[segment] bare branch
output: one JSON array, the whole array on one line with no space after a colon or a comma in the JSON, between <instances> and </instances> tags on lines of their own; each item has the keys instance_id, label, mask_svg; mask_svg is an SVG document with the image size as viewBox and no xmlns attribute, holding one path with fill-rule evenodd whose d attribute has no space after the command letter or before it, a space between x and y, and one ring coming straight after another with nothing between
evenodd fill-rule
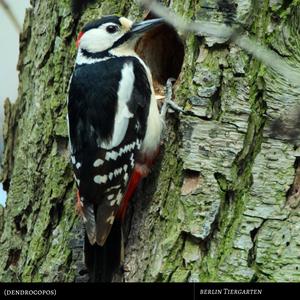
<instances>
[{"instance_id":1,"label":"bare branch","mask_svg":"<svg viewBox=\"0 0 300 300\"><path fill-rule=\"evenodd\" d=\"M250 54L263 63L263 64L272 69L276 72L280 74L287 80L294 85L300 87L300 72L299 68L295 68L290 65L275 52L262 45L253 39L251 39L245 35L241 35L236 37L234 41L236 45Z\"/></svg>"}]
</instances>

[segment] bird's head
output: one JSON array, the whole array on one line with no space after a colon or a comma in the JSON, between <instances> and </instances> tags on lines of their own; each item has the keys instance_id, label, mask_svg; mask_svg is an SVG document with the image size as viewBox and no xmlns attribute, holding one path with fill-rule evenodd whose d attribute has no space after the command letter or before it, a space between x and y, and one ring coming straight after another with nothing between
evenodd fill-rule
<instances>
[{"instance_id":1,"label":"bird's head","mask_svg":"<svg viewBox=\"0 0 300 300\"><path fill-rule=\"evenodd\" d=\"M128 47L134 48L136 42L141 35L154 27L163 23L163 19L152 19L135 23L124 17L112 16L106 16L91 22L84 26L82 30L79 34L76 43L77 48L93 53L97 53L111 50L120 46L124 45Z\"/></svg>"}]
</instances>

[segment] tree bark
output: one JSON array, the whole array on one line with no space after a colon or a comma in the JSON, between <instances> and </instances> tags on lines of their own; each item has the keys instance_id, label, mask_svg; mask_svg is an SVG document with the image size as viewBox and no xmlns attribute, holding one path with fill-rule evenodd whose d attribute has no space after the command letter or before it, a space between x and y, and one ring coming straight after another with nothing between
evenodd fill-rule
<instances>
[{"instance_id":1,"label":"tree bark","mask_svg":"<svg viewBox=\"0 0 300 300\"><path fill-rule=\"evenodd\" d=\"M232 43L182 34L185 47L183 66L176 85L174 99L187 110L193 112L193 116L173 114L168 116L164 141L159 160L150 176L143 181L133 200L128 216L126 240L124 281L170 281L174 282L197 281L300 281L299 242L300 238L299 189L300 181L299 144L281 129L274 132L273 121L296 110L300 91L289 84L285 79L245 53ZM72 16L69 1L47 1L35 0L27 11L21 41L20 57L18 65L20 72L19 96L15 104L5 103L4 149L2 180L8 192L6 207L0 210L0 281L87 281L84 269L82 242L82 223L74 211L75 187L69 160L66 118L66 98L68 83L75 57L75 37L82 25L93 18L108 14L119 14L140 20L144 15L134 1L93 1L77 19ZM298 0L235 0L236 8L235 22L300 70L299 30L300 12ZM216 9L215 1L176 0L168 2L172 9L189 20L193 19L225 21L224 14Z\"/></svg>"}]
</instances>

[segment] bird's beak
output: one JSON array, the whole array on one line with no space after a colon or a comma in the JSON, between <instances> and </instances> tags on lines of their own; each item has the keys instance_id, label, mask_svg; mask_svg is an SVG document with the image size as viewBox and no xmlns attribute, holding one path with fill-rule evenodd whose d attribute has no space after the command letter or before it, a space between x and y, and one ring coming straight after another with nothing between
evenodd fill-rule
<instances>
[{"instance_id":1,"label":"bird's beak","mask_svg":"<svg viewBox=\"0 0 300 300\"><path fill-rule=\"evenodd\" d=\"M134 23L130 31L131 34L136 35L141 34L155 27L164 23L163 18L155 18L157 19L152 19L139 22Z\"/></svg>"}]
</instances>

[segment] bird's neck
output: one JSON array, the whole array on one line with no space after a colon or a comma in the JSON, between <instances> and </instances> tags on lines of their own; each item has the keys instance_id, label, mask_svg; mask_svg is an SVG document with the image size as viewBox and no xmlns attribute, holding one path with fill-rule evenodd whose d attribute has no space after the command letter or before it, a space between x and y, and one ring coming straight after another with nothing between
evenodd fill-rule
<instances>
[{"instance_id":1,"label":"bird's neck","mask_svg":"<svg viewBox=\"0 0 300 300\"><path fill-rule=\"evenodd\" d=\"M76 65L92 64L110 59L110 58L114 57L109 51L95 52L90 52L84 49L79 48L76 59Z\"/></svg>"},{"instance_id":2,"label":"bird's neck","mask_svg":"<svg viewBox=\"0 0 300 300\"><path fill-rule=\"evenodd\" d=\"M127 47L123 47L121 44L121 46L108 50L100 52L90 52L84 49L80 48L78 51L76 59L76 65L91 64L103 61L105 61L112 58L128 56L132 57L136 57L140 59L139 57L133 49Z\"/></svg>"},{"instance_id":3,"label":"bird's neck","mask_svg":"<svg viewBox=\"0 0 300 300\"><path fill-rule=\"evenodd\" d=\"M122 57L126 56L137 57L139 58L137 54L134 50L133 48L128 47L125 45L121 45L121 46L114 48L109 51L110 54L117 57Z\"/></svg>"}]
</instances>

